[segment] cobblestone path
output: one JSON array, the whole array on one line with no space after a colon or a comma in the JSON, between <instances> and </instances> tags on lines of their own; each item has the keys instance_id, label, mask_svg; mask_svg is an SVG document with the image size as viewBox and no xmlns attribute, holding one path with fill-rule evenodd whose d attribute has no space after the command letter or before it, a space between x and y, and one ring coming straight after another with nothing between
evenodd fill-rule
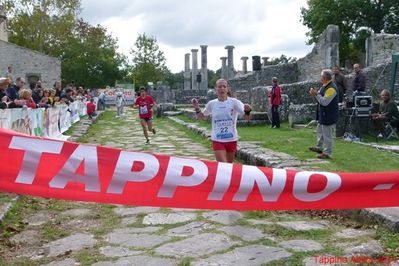
<instances>
[{"instance_id":1,"label":"cobblestone path","mask_svg":"<svg viewBox=\"0 0 399 266\"><path fill-rule=\"evenodd\" d=\"M352 259L375 260L376 256L386 254L390 251L380 243L375 228L351 228L342 223L302 216L294 212L259 212L214 211L122 206L62 201L28 197L21 197L10 211L2 228L0 265L94 265L98 266L109 265L235 265L322 265L322 259L334 259L337 264L350 265ZM83 142L153 153L207 159L214 159L209 148L192 141L168 119L155 119L156 134L151 136L151 145L146 145L139 122L131 108L123 118L114 118L114 113L108 112L93 125L81 140ZM352 261L354 265L363 265L356 262Z\"/></svg>"}]
</instances>

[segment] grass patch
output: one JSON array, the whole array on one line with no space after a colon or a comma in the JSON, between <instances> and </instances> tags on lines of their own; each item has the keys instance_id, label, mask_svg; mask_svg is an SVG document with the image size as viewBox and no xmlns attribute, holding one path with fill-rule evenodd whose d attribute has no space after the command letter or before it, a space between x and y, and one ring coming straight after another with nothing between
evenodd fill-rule
<instances>
[{"instance_id":1,"label":"grass patch","mask_svg":"<svg viewBox=\"0 0 399 266\"><path fill-rule=\"evenodd\" d=\"M101 261L105 261L114 260L117 258L109 258L94 251L86 250L84 250L78 253L74 256L76 260L80 263L79 265L85 266L89 266L95 263Z\"/></svg>"},{"instance_id":2,"label":"grass patch","mask_svg":"<svg viewBox=\"0 0 399 266\"><path fill-rule=\"evenodd\" d=\"M321 241L330 241L328 240L330 237L331 233L328 229L320 230L298 231L293 230L282 227L277 225L272 225L274 226L266 226L264 227L269 227L264 231L267 233L278 236L281 240L302 239L314 240Z\"/></svg>"},{"instance_id":3,"label":"grass patch","mask_svg":"<svg viewBox=\"0 0 399 266\"><path fill-rule=\"evenodd\" d=\"M272 213L269 211L252 211L250 212L245 212L244 215L245 219L256 219L269 218L273 217Z\"/></svg>"},{"instance_id":4,"label":"grass patch","mask_svg":"<svg viewBox=\"0 0 399 266\"><path fill-rule=\"evenodd\" d=\"M101 220L101 227L96 229L95 228L94 234L97 236L104 235L110 232L116 227L118 226L120 222L120 218L115 214L113 210L114 206L110 205L101 204L99 205L98 206L99 211L97 214L95 218Z\"/></svg>"},{"instance_id":5,"label":"grass patch","mask_svg":"<svg viewBox=\"0 0 399 266\"><path fill-rule=\"evenodd\" d=\"M17 195L16 194L8 193L0 193L0 205L4 205L3 204L11 202Z\"/></svg>"},{"instance_id":6,"label":"grass patch","mask_svg":"<svg viewBox=\"0 0 399 266\"><path fill-rule=\"evenodd\" d=\"M22 219L24 211L23 211L29 203L30 202L29 198L22 196L12 205L12 206L6 214L3 220L0 224L0 228L1 236L0 241L3 245L5 239L10 238L13 234L17 233L22 230L26 227L26 224L22 222Z\"/></svg>"},{"instance_id":7,"label":"grass patch","mask_svg":"<svg viewBox=\"0 0 399 266\"><path fill-rule=\"evenodd\" d=\"M42 229L42 236L44 240L51 241L59 239L64 237L69 236L69 232L61 228L57 225L49 225L49 224L43 228Z\"/></svg>"},{"instance_id":8,"label":"grass patch","mask_svg":"<svg viewBox=\"0 0 399 266\"><path fill-rule=\"evenodd\" d=\"M178 266L190 266L191 264L191 259L187 258L183 258L183 260L179 262Z\"/></svg>"},{"instance_id":9,"label":"grass patch","mask_svg":"<svg viewBox=\"0 0 399 266\"><path fill-rule=\"evenodd\" d=\"M387 256L398 256L399 252L399 233L395 232L393 232L383 227L378 227L376 231L376 234L377 238L382 244L385 248L384 254L380 254L382 255Z\"/></svg>"},{"instance_id":10,"label":"grass patch","mask_svg":"<svg viewBox=\"0 0 399 266\"><path fill-rule=\"evenodd\" d=\"M192 140L193 140L193 142L199 143L211 149L211 141L195 133L186 127L171 120L167 118L162 118L158 120L165 122L166 123L173 123L173 127L176 128L185 133L186 136ZM184 116L179 116L178 118L182 117L186 117ZM204 121L198 121L201 122L206 122Z\"/></svg>"}]
</instances>

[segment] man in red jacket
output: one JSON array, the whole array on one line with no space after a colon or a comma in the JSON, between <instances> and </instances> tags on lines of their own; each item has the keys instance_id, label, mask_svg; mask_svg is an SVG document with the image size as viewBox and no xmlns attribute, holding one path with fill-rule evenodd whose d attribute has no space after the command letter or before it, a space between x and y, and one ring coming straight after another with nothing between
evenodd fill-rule
<instances>
[{"instance_id":1,"label":"man in red jacket","mask_svg":"<svg viewBox=\"0 0 399 266\"><path fill-rule=\"evenodd\" d=\"M279 113L278 109L281 104L281 89L279 85L278 84L278 80L275 76L274 78L273 76L272 81L273 84L271 89L269 92L270 103L272 116L272 123L271 127L274 128L280 128L280 120Z\"/></svg>"}]
</instances>

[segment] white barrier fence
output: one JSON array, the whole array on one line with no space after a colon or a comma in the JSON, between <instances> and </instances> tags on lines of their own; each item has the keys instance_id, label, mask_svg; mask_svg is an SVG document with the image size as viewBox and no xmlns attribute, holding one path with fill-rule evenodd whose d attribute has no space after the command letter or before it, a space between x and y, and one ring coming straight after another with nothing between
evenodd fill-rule
<instances>
[{"instance_id":1,"label":"white barrier fence","mask_svg":"<svg viewBox=\"0 0 399 266\"><path fill-rule=\"evenodd\" d=\"M80 116L87 115L86 103L79 101L75 101L68 106L66 105L56 105L53 107L45 109L43 108L32 109L28 108L17 108L0 110L0 128L7 129L34 136L45 137L55 139L61 139L65 140L67 137L62 134L74 123L80 120Z\"/></svg>"}]
</instances>

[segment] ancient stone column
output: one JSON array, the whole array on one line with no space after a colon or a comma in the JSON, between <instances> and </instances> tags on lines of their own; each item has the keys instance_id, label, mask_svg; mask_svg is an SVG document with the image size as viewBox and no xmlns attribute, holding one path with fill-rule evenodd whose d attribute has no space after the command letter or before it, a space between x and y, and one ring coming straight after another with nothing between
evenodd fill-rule
<instances>
[{"instance_id":1,"label":"ancient stone column","mask_svg":"<svg viewBox=\"0 0 399 266\"><path fill-rule=\"evenodd\" d=\"M325 31L325 47L326 45L325 53L325 67L328 68L335 65L339 65L339 50L340 32L339 27L336 25L330 25L332 24L328 25Z\"/></svg>"},{"instance_id":2,"label":"ancient stone column","mask_svg":"<svg viewBox=\"0 0 399 266\"><path fill-rule=\"evenodd\" d=\"M241 57L242 63L242 73L245 74L247 73L247 63L248 57Z\"/></svg>"},{"instance_id":3,"label":"ancient stone column","mask_svg":"<svg viewBox=\"0 0 399 266\"><path fill-rule=\"evenodd\" d=\"M263 66L267 66L267 64L269 57L262 57L263 63L262 64Z\"/></svg>"},{"instance_id":4,"label":"ancient stone column","mask_svg":"<svg viewBox=\"0 0 399 266\"><path fill-rule=\"evenodd\" d=\"M191 50L192 54L192 65L191 78L192 89L198 89L197 79L198 69L198 60L197 55L198 49L193 49Z\"/></svg>"},{"instance_id":5,"label":"ancient stone column","mask_svg":"<svg viewBox=\"0 0 399 266\"><path fill-rule=\"evenodd\" d=\"M190 90L191 88L191 80L190 63L190 53L186 53L185 56L185 62L184 75L183 73L184 79L184 90Z\"/></svg>"},{"instance_id":6,"label":"ancient stone column","mask_svg":"<svg viewBox=\"0 0 399 266\"><path fill-rule=\"evenodd\" d=\"M228 52L227 68L229 69L227 71L228 75L228 79L232 79L234 77L234 73L233 50L235 47L231 45L227 45L229 46L225 46L225 50L226 48Z\"/></svg>"},{"instance_id":7,"label":"ancient stone column","mask_svg":"<svg viewBox=\"0 0 399 266\"><path fill-rule=\"evenodd\" d=\"M227 81L228 77L228 73L226 61L227 61L227 57L222 57L220 58L222 61L221 76L222 79L226 79Z\"/></svg>"},{"instance_id":8,"label":"ancient stone column","mask_svg":"<svg viewBox=\"0 0 399 266\"><path fill-rule=\"evenodd\" d=\"M201 49L201 73L202 79L200 85L200 89L206 90L207 88L208 90L208 78L207 59L207 45L200 45Z\"/></svg>"},{"instance_id":9,"label":"ancient stone column","mask_svg":"<svg viewBox=\"0 0 399 266\"><path fill-rule=\"evenodd\" d=\"M2 19L0 19L0 40L7 42L8 42L9 33L10 31L8 28L7 16L6 15L4 6L0 4L0 15Z\"/></svg>"}]
</instances>

